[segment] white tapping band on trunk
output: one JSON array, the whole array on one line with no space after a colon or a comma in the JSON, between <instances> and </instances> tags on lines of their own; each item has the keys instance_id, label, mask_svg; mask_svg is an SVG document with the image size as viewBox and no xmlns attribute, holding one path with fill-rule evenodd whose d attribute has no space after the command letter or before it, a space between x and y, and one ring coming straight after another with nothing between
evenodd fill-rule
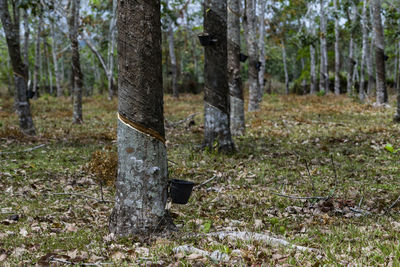
<instances>
[{"instance_id":1,"label":"white tapping band on trunk","mask_svg":"<svg viewBox=\"0 0 400 267\"><path fill-rule=\"evenodd\" d=\"M130 128L136 131L151 137L156 139L160 141L164 144L165 144L166 140L163 136L156 131L151 129L146 128L138 124L131 121L127 118L126 118L122 115L118 113L117 114L119 121Z\"/></svg>"}]
</instances>

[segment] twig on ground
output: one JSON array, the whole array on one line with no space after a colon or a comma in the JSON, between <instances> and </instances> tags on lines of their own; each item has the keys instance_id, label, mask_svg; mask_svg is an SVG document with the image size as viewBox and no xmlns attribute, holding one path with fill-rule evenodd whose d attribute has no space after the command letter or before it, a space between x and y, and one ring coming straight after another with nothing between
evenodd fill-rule
<instances>
[{"instance_id":1,"label":"twig on ground","mask_svg":"<svg viewBox=\"0 0 400 267\"><path fill-rule=\"evenodd\" d=\"M390 205L386 211L386 213L390 211L399 201L400 203L400 195L391 205L391 207Z\"/></svg>"},{"instance_id":2,"label":"twig on ground","mask_svg":"<svg viewBox=\"0 0 400 267\"><path fill-rule=\"evenodd\" d=\"M50 194L55 195L65 195L78 196L87 198L98 201L99 202L110 203L114 203L114 201L106 200L99 199L94 197L83 194L77 193L54 193L50 192Z\"/></svg>"},{"instance_id":3,"label":"twig on ground","mask_svg":"<svg viewBox=\"0 0 400 267\"><path fill-rule=\"evenodd\" d=\"M38 149L46 145L44 144L43 144L30 148L18 151L1 152L0 151L0 155L5 154L14 154L26 152L30 152L34 150Z\"/></svg>"},{"instance_id":4,"label":"twig on ground","mask_svg":"<svg viewBox=\"0 0 400 267\"><path fill-rule=\"evenodd\" d=\"M213 177L199 184L194 186L193 188L198 188L205 185L206 184L216 179L217 178L219 177L215 175Z\"/></svg>"},{"instance_id":5,"label":"twig on ground","mask_svg":"<svg viewBox=\"0 0 400 267\"><path fill-rule=\"evenodd\" d=\"M363 201L363 197L364 199L363 195L360 200L358 205L358 209L361 209L361 205Z\"/></svg>"},{"instance_id":6,"label":"twig on ground","mask_svg":"<svg viewBox=\"0 0 400 267\"><path fill-rule=\"evenodd\" d=\"M93 263L77 263L61 259L53 257L50 257L49 260L49 262L57 262L69 265L89 266L95 266L108 265L112 265L112 263L99 263L101 262Z\"/></svg>"},{"instance_id":7,"label":"twig on ground","mask_svg":"<svg viewBox=\"0 0 400 267\"><path fill-rule=\"evenodd\" d=\"M215 250L214 252L210 252L196 248L192 246L188 245L183 245L181 246L176 247L172 250L176 253L196 254L198 254L204 257L210 257L212 260L217 261L222 261L226 262L229 261L229 256L225 253Z\"/></svg>"},{"instance_id":8,"label":"twig on ground","mask_svg":"<svg viewBox=\"0 0 400 267\"><path fill-rule=\"evenodd\" d=\"M186 122L191 120L197 115L199 114L197 113L193 113L195 114L192 114L185 118L176 122L169 122L166 120L165 119L166 125L167 128L174 127L175 127Z\"/></svg>"},{"instance_id":9,"label":"twig on ground","mask_svg":"<svg viewBox=\"0 0 400 267\"><path fill-rule=\"evenodd\" d=\"M311 248L295 245L294 245L283 239L272 237L268 235L264 234L255 233L249 232L239 232L227 231L224 231L220 232L210 233L207 235L216 237L221 240L222 239L227 238L232 240L236 240L239 239L245 241L250 241L252 240L259 241L267 243L271 245L280 246L284 246L296 249L302 251L313 252L317 252L318 250Z\"/></svg>"},{"instance_id":10,"label":"twig on ground","mask_svg":"<svg viewBox=\"0 0 400 267\"><path fill-rule=\"evenodd\" d=\"M368 211L358 208L356 208L350 207L349 209L354 212L357 213L358 213L365 215L371 215L372 213Z\"/></svg>"},{"instance_id":11,"label":"twig on ground","mask_svg":"<svg viewBox=\"0 0 400 267\"><path fill-rule=\"evenodd\" d=\"M331 161L335 177L335 183L334 187L329 196L329 198L332 198L335 193L337 186L338 179L337 174L336 168L334 163L333 156L331 153Z\"/></svg>"},{"instance_id":12,"label":"twig on ground","mask_svg":"<svg viewBox=\"0 0 400 267\"><path fill-rule=\"evenodd\" d=\"M326 197L320 196L315 196L307 197L295 196L282 194L275 192L270 192L273 194L279 196L288 198L293 199L299 199L310 200L314 199L321 200L325 200L331 197L328 196Z\"/></svg>"}]
</instances>

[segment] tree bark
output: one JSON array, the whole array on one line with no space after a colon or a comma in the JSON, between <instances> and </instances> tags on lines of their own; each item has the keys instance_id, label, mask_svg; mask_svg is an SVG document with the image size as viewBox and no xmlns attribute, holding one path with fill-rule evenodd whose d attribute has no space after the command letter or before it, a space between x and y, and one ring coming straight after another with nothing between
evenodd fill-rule
<instances>
[{"instance_id":1,"label":"tree bark","mask_svg":"<svg viewBox=\"0 0 400 267\"><path fill-rule=\"evenodd\" d=\"M241 12L239 0L228 0L228 42L227 46L228 52L228 80L230 96L230 121L231 133L234 135L243 135L245 131L245 124L244 103L243 88L240 67L240 18L239 16Z\"/></svg>"},{"instance_id":2,"label":"tree bark","mask_svg":"<svg viewBox=\"0 0 400 267\"><path fill-rule=\"evenodd\" d=\"M336 95L340 95L341 88L340 87L340 48L339 44L340 40L339 35L340 28L339 27L339 17L336 15L335 20L335 78L334 91ZM338 0L334 0L334 8L336 13L337 15L339 13L338 10Z\"/></svg>"},{"instance_id":3,"label":"tree bark","mask_svg":"<svg viewBox=\"0 0 400 267\"><path fill-rule=\"evenodd\" d=\"M361 23L362 25L362 50L361 59L360 80L359 99L362 101L366 100L365 99L365 83L366 85L365 78L365 68L367 60L368 52L368 31L367 26L368 28L367 21L367 12L366 14L367 8L367 3L368 2L364 1L362 11Z\"/></svg>"},{"instance_id":4,"label":"tree bark","mask_svg":"<svg viewBox=\"0 0 400 267\"><path fill-rule=\"evenodd\" d=\"M29 75L29 38L30 32L29 27L29 23L27 10L24 9L23 12L23 17L24 23L23 21L24 29L24 49L23 51L24 63L26 67L28 76L28 85L29 83L30 78Z\"/></svg>"},{"instance_id":5,"label":"tree bark","mask_svg":"<svg viewBox=\"0 0 400 267\"><path fill-rule=\"evenodd\" d=\"M165 224L168 176L163 111L162 64L161 41L160 0L145 0L129 1L119 0L118 9L118 64L119 68L118 91L119 104L118 137L118 149L119 159L118 176L116 184L116 202L110 218L110 232L120 236L128 236L138 234L151 234Z\"/></svg>"},{"instance_id":6,"label":"tree bark","mask_svg":"<svg viewBox=\"0 0 400 267\"><path fill-rule=\"evenodd\" d=\"M11 18L7 0L0 0L0 16L6 38L10 59L14 74L15 93L14 94L14 103L19 119L20 130L25 134L33 136L36 132L31 115L29 102L27 98L27 89L28 71L21 57L19 23L19 10L13 1L12 3L12 9L13 19Z\"/></svg>"},{"instance_id":7,"label":"tree bark","mask_svg":"<svg viewBox=\"0 0 400 267\"><path fill-rule=\"evenodd\" d=\"M39 91L39 85L41 77L40 76L41 63L40 56L41 58L40 47L40 39L43 21L43 17L42 14L39 14L38 24L36 40L35 49L34 69L33 78L33 83L34 99L37 99Z\"/></svg>"},{"instance_id":8,"label":"tree bark","mask_svg":"<svg viewBox=\"0 0 400 267\"><path fill-rule=\"evenodd\" d=\"M73 123L77 124L81 124L83 122L82 113L82 98L83 76L80 65L79 45L78 40L79 20L79 16L80 0L70 0L71 2L70 8L69 27L69 36L71 44L72 59L71 60L72 71L73 81Z\"/></svg>"},{"instance_id":9,"label":"tree bark","mask_svg":"<svg viewBox=\"0 0 400 267\"><path fill-rule=\"evenodd\" d=\"M384 51L385 47L384 40L384 36L381 18L381 0L373 0L372 2L373 6L373 10L375 39L375 50L376 72L376 82L377 80L376 89L376 104L379 105L388 104L388 98L386 86L385 62L384 58L385 56Z\"/></svg>"},{"instance_id":10,"label":"tree bark","mask_svg":"<svg viewBox=\"0 0 400 267\"><path fill-rule=\"evenodd\" d=\"M227 4L226 0L211 0L204 3L204 31L215 37L217 40L215 44L205 47L205 64L204 68L205 84L205 91L204 96L205 106L204 146L211 150L213 149L214 141L218 141L219 151L223 153L230 153L234 151L234 145L231 136L230 126L229 97L229 92L227 72Z\"/></svg>"},{"instance_id":11,"label":"tree bark","mask_svg":"<svg viewBox=\"0 0 400 267\"><path fill-rule=\"evenodd\" d=\"M282 45L281 43L282 49L282 57L284 69L285 81L285 92L288 96L289 92L290 94L289 89L289 78L287 64L287 60L285 44L283 40L282 41Z\"/></svg>"},{"instance_id":12,"label":"tree bark","mask_svg":"<svg viewBox=\"0 0 400 267\"><path fill-rule=\"evenodd\" d=\"M172 19L168 17L168 43L170 59L171 63L172 81L172 89L174 99L179 97L179 92L177 86L177 63L175 51L174 40L174 36L173 23Z\"/></svg>"},{"instance_id":13,"label":"tree bark","mask_svg":"<svg viewBox=\"0 0 400 267\"><path fill-rule=\"evenodd\" d=\"M354 74L355 62L356 64L354 57L354 33L353 26L350 31L349 52L348 64L347 81L347 94L350 96L354 95L353 94L353 90L354 82L353 78ZM353 24L355 20L357 15L357 11L356 6L352 0L351 4L352 6L351 13L347 15L349 22L350 20Z\"/></svg>"},{"instance_id":14,"label":"tree bark","mask_svg":"<svg viewBox=\"0 0 400 267\"><path fill-rule=\"evenodd\" d=\"M327 38L326 18L324 1L320 0L320 31L321 29L320 38L320 88L320 92L324 93L328 93L329 91L329 79L328 68L327 47L327 41L326 36Z\"/></svg>"},{"instance_id":15,"label":"tree bark","mask_svg":"<svg viewBox=\"0 0 400 267\"><path fill-rule=\"evenodd\" d=\"M256 0L246 0L245 14L244 19L244 25L246 34L246 38L248 51L249 61L248 72L249 94L249 100L248 111L254 111L259 109L260 95L260 85L258 79L258 69L257 71L258 55L257 35L256 26Z\"/></svg>"},{"instance_id":16,"label":"tree bark","mask_svg":"<svg viewBox=\"0 0 400 267\"><path fill-rule=\"evenodd\" d=\"M57 57L56 50L57 48L56 39L54 27L54 20L50 25L50 29L52 41L52 57L54 68L55 77L57 92L56 94L58 98L59 97L63 95L63 92L60 83L60 74L59 70Z\"/></svg>"},{"instance_id":17,"label":"tree bark","mask_svg":"<svg viewBox=\"0 0 400 267\"><path fill-rule=\"evenodd\" d=\"M108 56L108 72L106 72L108 81L108 98L110 101L115 94L116 93L114 89L114 53L115 48L116 32L117 0L112 0L113 5L112 6L112 17L110 23L109 33L110 35L109 39Z\"/></svg>"},{"instance_id":18,"label":"tree bark","mask_svg":"<svg viewBox=\"0 0 400 267\"><path fill-rule=\"evenodd\" d=\"M397 104L396 111L394 119L395 122L400 122L400 63L399 62L397 68L397 81L396 86L397 100L396 98ZM398 42L398 49L399 53L400 53L400 39ZM400 54L399 55L399 60L400 62L400 56Z\"/></svg>"},{"instance_id":19,"label":"tree bark","mask_svg":"<svg viewBox=\"0 0 400 267\"><path fill-rule=\"evenodd\" d=\"M310 47L310 94L316 94L317 90L316 69L316 63L315 52L315 48L314 44L311 44Z\"/></svg>"},{"instance_id":20,"label":"tree bark","mask_svg":"<svg viewBox=\"0 0 400 267\"><path fill-rule=\"evenodd\" d=\"M260 69L258 73L258 77L260 88L260 99L261 101L264 93L265 82L264 84L265 64L265 12L266 4L267 0L263 0L261 1L260 2L260 7L259 14L260 12L259 19L259 47L260 51L259 60L261 63Z\"/></svg>"}]
</instances>

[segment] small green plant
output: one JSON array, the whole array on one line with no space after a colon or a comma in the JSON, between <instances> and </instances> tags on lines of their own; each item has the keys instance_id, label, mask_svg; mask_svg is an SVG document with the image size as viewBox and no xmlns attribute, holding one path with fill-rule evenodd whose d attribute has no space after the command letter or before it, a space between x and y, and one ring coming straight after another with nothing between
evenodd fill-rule
<instances>
[{"instance_id":1,"label":"small green plant","mask_svg":"<svg viewBox=\"0 0 400 267\"><path fill-rule=\"evenodd\" d=\"M393 145L388 143L387 143L384 148L388 151L394 154L398 152L400 149L394 149Z\"/></svg>"}]
</instances>

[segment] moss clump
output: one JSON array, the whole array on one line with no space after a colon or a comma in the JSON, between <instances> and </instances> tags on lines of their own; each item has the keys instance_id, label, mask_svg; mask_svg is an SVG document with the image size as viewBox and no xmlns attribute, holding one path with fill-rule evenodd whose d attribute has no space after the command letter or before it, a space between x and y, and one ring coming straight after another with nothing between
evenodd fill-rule
<instances>
[{"instance_id":1,"label":"moss clump","mask_svg":"<svg viewBox=\"0 0 400 267\"><path fill-rule=\"evenodd\" d=\"M106 148L105 150L98 150L93 153L90 161L88 167L89 172L96 176L98 181L103 185L114 186L117 175L118 158L118 154L110 148Z\"/></svg>"}]
</instances>

